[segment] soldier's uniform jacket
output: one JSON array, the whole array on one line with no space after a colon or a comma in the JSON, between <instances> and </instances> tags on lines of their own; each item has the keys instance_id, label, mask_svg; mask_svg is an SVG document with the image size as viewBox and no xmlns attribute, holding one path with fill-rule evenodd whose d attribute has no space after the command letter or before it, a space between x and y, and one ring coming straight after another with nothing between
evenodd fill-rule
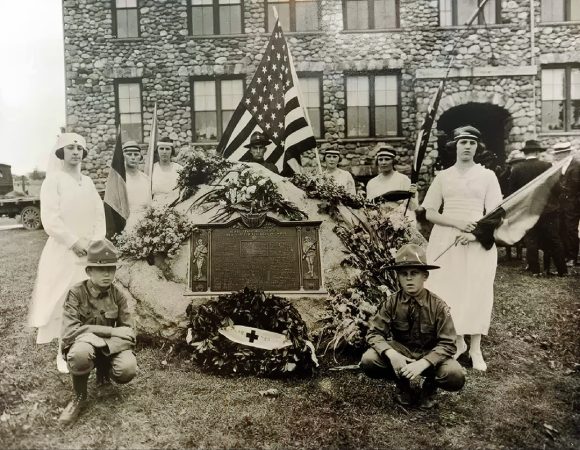
<instances>
[{"instance_id":1,"label":"soldier's uniform jacket","mask_svg":"<svg viewBox=\"0 0 580 450\"><path fill-rule=\"evenodd\" d=\"M112 284L107 291L101 292L93 286L90 280L85 280L75 285L70 289L64 304L62 330L61 334L63 346L65 351L72 345L77 337L85 333L93 333L107 341L108 353L113 354L133 347L135 344L116 337L111 337L111 327L132 327L133 325L125 297Z\"/></svg>"},{"instance_id":2,"label":"soldier's uniform jacket","mask_svg":"<svg viewBox=\"0 0 580 450\"><path fill-rule=\"evenodd\" d=\"M424 358L434 366L453 356L456 351L455 339L456 333L449 309L445 302L427 289L423 289L417 296L412 297L401 290L390 296L380 304L378 312L369 322L369 330L366 338L369 345L380 355L392 348L395 342L403 345L408 348L416 359Z\"/></svg>"}]
</instances>

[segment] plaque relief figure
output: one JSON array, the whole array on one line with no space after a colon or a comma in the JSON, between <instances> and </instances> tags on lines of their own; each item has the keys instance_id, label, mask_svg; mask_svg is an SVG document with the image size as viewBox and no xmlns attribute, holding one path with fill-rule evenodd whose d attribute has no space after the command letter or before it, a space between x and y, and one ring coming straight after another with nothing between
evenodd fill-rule
<instances>
[{"instance_id":1,"label":"plaque relief figure","mask_svg":"<svg viewBox=\"0 0 580 450\"><path fill-rule=\"evenodd\" d=\"M208 247L204 244L202 239L198 239L195 249L194 248L193 261L195 262L197 270L197 274L195 275L195 279L198 280L202 279L203 275L202 268L205 261L208 253Z\"/></svg>"},{"instance_id":2,"label":"plaque relief figure","mask_svg":"<svg viewBox=\"0 0 580 450\"><path fill-rule=\"evenodd\" d=\"M307 272L306 276L314 278L315 277L314 270L314 262L316 254L316 242L312 240L313 239L309 236L304 237L302 248L303 252L302 258L306 261L307 265Z\"/></svg>"}]
</instances>

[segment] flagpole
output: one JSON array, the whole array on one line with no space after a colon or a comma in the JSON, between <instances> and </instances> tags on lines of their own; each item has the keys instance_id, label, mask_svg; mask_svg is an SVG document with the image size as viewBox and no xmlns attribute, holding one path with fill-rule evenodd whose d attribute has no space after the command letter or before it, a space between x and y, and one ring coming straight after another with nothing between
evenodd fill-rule
<instances>
[{"instance_id":1,"label":"flagpole","mask_svg":"<svg viewBox=\"0 0 580 450\"><path fill-rule=\"evenodd\" d=\"M157 102L155 102L151 124L151 128L149 138L148 149L146 157L145 166L145 172L149 179L149 194L152 199L152 182L153 172L154 158L155 146L157 138Z\"/></svg>"},{"instance_id":2,"label":"flagpole","mask_svg":"<svg viewBox=\"0 0 580 450\"><path fill-rule=\"evenodd\" d=\"M300 86L298 82L298 77L294 66L292 54L288 41L286 41L286 45L288 50L289 68L290 66L291 75L296 88L298 100L303 111L304 116L308 126L312 127L307 108L304 106L305 104L303 100L302 92ZM315 152L317 165L319 173L322 174L322 169L317 145L314 149ZM273 13L276 21L279 21L279 17L276 6L272 6Z\"/></svg>"}]
</instances>

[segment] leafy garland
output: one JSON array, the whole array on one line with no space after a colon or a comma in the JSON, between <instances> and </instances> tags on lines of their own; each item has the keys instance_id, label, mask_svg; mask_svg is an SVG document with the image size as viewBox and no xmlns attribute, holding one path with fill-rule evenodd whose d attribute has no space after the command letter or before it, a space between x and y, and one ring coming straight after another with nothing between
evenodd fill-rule
<instances>
[{"instance_id":1,"label":"leafy garland","mask_svg":"<svg viewBox=\"0 0 580 450\"><path fill-rule=\"evenodd\" d=\"M269 295L246 288L239 292L221 296L217 299L196 307L189 305L186 311L190 325L189 331L193 341L189 346L194 361L210 372L225 374L245 374L275 376L286 375L290 373L311 373L315 368L310 349L305 343L308 337L307 328L298 311L285 298ZM233 342L218 333L218 329L232 324L250 326L284 334L292 342L291 346L270 351L246 346Z\"/></svg>"},{"instance_id":2,"label":"leafy garland","mask_svg":"<svg viewBox=\"0 0 580 450\"><path fill-rule=\"evenodd\" d=\"M152 258L156 255L162 255L170 258L174 257L184 240L188 239L195 227L187 217L168 206L150 206L146 210L142 219L132 229L124 231L113 239L122 258L130 259L145 259L151 262Z\"/></svg>"},{"instance_id":3,"label":"leafy garland","mask_svg":"<svg viewBox=\"0 0 580 450\"><path fill-rule=\"evenodd\" d=\"M237 169L232 169L217 184L213 185L214 188L197 199L191 207L205 205L205 212L217 208L217 212L211 221L222 221L231 217L235 212L250 213L263 213L269 211L274 211L292 220L300 220L307 217L298 207L281 195L276 185L271 179L253 172L251 168L241 167Z\"/></svg>"}]
</instances>

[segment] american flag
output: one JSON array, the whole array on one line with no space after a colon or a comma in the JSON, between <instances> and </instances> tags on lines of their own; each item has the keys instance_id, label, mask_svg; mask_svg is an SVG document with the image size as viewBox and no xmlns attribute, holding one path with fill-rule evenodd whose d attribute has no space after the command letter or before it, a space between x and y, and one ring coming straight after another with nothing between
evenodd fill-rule
<instances>
[{"instance_id":1,"label":"american flag","mask_svg":"<svg viewBox=\"0 0 580 450\"><path fill-rule=\"evenodd\" d=\"M432 98L422 125L417 137L414 157L411 175L411 182L414 183L418 181L420 169L424 158L429 141L431 131L442 95L445 82L445 80L442 80L434 97Z\"/></svg>"},{"instance_id":2,"label":"american flag","mask_svg":"<svg viewBox=\"0 0 580 450\"><path fill-rule=\"evenodd\" d=\"M289 174L293 171L286 162L294 158L300 163L299 156L305 151L316 147L316 141L304 109L300 102L299 86L288 47L278 20L277 20L263 57L253 78L232 117L217 147L217 151L230 160L244 160L249 151L245 146L254 130L265 134L272 142L267 148L263 159L276 165L280 173Z\"/></svg>"}]
</instances>

